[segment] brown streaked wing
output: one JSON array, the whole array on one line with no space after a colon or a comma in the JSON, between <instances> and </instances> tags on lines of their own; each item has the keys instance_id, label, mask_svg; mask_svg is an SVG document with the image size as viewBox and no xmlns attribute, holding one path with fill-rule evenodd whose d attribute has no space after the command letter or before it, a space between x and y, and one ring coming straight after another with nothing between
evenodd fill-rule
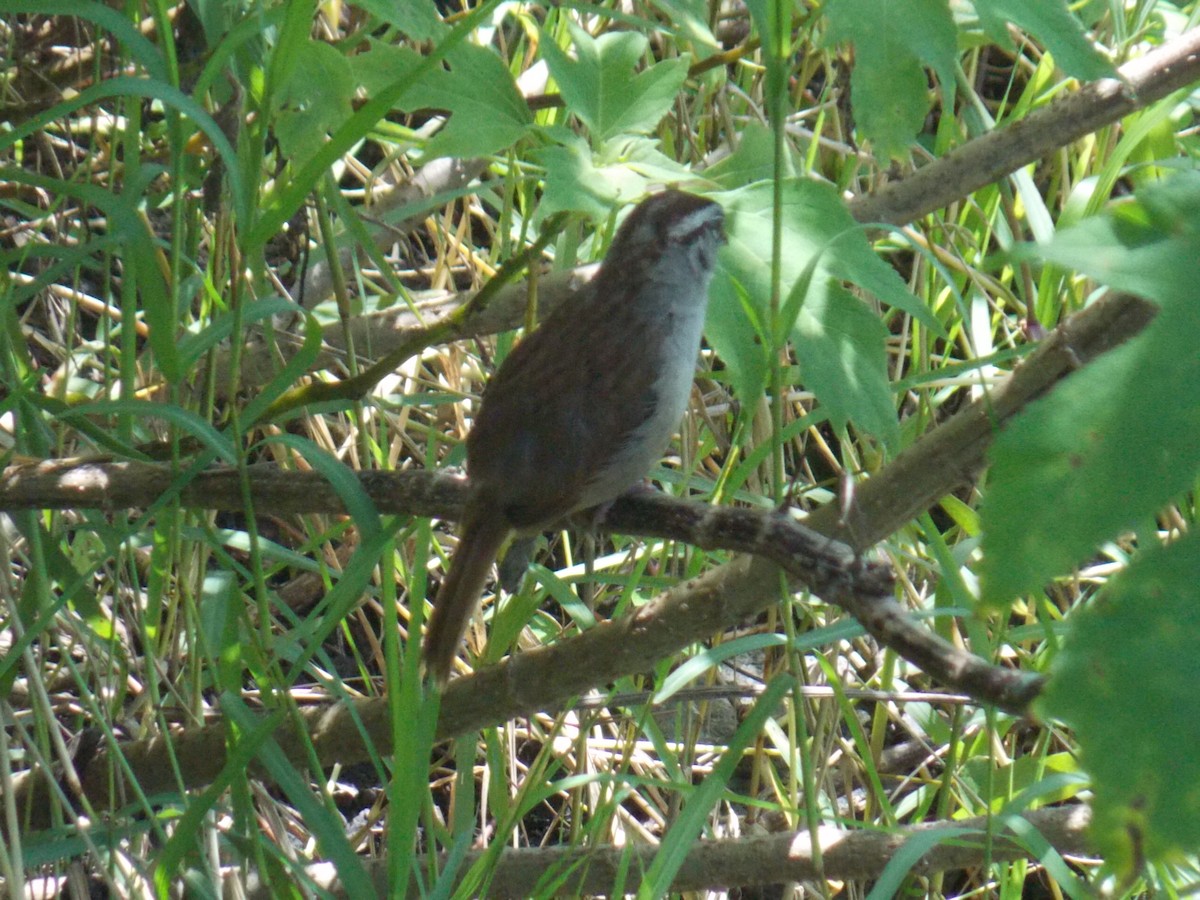
<instances>
[{"instance_id":1,"label":"brown streaked wing","mask_svg":"<svg viewBox=\"0 0 1200 900\"><path fill-rule=\"evenodd\" d=\"M656 324L639 314L636 304L607 290L602 297L589 288L554 311L544 324L516 347L486 388L480 413L468 438L468 474L498 504L516 529L534 529L550 524L577 509L584 486L649 415L655 400L651 386L661 361L653 357L661 342L642 340L640 333ZM626 277L621 282L637 285L637 277ZM641 356L629 356L633 347L642 350Z\"/></svg>"}]
</instances>

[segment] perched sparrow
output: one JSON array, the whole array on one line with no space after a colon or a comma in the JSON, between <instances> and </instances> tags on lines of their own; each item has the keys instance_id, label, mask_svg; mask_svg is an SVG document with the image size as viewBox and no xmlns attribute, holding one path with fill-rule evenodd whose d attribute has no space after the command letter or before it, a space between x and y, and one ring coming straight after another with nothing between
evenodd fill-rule
<instances>
[{"instance_id":1,"label":"perched sparrow","mask_svg":"<svg viewBox=\"0 0 1200 900\"><path fill-rule=\"evenodd\" d=\"M469 488L459 545L439 592L424 643L425 666L440 686L448 680L453 658L480 597L495 556L512 534L535 534L574 512L607 503L637 482L662 455L687 405L704 323L708 289L719 245L723 243L723 212L715 202L672 189L650 197L632 211L621 226L597 275L590 284L553 311L540 327L517 345L488 384L467 442Z\"/></svg>"}]
</instances>

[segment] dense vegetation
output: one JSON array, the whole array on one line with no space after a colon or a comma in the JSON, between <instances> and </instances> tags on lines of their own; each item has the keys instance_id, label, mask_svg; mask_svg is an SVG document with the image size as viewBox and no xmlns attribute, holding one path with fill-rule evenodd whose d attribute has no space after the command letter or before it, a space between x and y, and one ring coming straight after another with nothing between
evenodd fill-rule
<instances>
[{"instance_id":1,"label":"dense vegetation","mask_svg":"<svg viewBox=\"0 0 1200 900\"><path fill-rule=\"evenodd\" d=\"M14 897L27 887L72 896L419 893L500 896L741 892L784 883L791 896L1179 895L1200 881L1199 547L1193 531L1200 460L1199 147L1200 10L1184 1L940 0L636 0L618 3L280 2L0 2L5 114L0 119L0 506L8 564L0 580L0 880ZM728 220L690 412L648 492L620 499L597 529L547 535L517 592L490 591L444 696L419 677L419 632L455 544L464 440L485 381L527 326L570 295L633 202L667 184L720 201Z\"/></svg>"}]
</instances>

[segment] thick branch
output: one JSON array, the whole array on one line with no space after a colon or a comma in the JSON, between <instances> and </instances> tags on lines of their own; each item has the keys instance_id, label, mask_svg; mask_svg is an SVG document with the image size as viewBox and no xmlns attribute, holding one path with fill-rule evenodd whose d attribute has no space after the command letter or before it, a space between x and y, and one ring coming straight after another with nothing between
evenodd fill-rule
<instances>
[{"instance_id":1,"label":"thick branch","mask_svg":"<svg viewBox=\"0 0 1200 900\"><path fill-rule=\"evenodd\" d=\"M892 182L850 202L850 211L858 222L904 224L948 205L1042 157L1200 80L1200 27L1119 68L1120 79L1103 79L1089 84L1008 125L969 142L899 181Z\"/></svg>"},{"instance_id":2,"label":"thick branch","mask_svg":"<svg viewBox=\"0 0 1200 900\"><path fill-rule=\"evenodd\" d=\"M984 816L954 823L927 823L887 831L844 831L833 828L821 828L822 868L815 866L808 832L789 832L737 839L699 841L690 849L669 888L672 893L760 886L825 878L834 881L868 881L878 878L908 840L945 834L912 868L913 873L925 874L979 867L995 862L1041 858L1045 853L1023 837L1032 829L1059 855L1078 856L1089 852L1085 831L1091 819L1088 807L1080 805L1033 810L1021 816L1021 834L1016 836L994 822L992 842L986 843L989 822ZM561 873L565 879L553 896L574 897L604 894L624 880L631 892L638 888L638 873L647 871L660 848L654 844L622 847L555 847L508 849L499 857L488 887L488 897L509 898L540 896L536 888L547 883L547 873ZM323 887L337 893L341 888L334 866L323 864L309 868L309 874ZM387 860L369 862L369 871L382 895L389 889ZM458 872L467 872L485 851L471 851L461 863ZM249 898L270 897L270 888L253 885L248 893ZM426 871L423 859L414 866L415 871ZM414 881L412 891L421 889Z\"/></svg>"}]
</instances>

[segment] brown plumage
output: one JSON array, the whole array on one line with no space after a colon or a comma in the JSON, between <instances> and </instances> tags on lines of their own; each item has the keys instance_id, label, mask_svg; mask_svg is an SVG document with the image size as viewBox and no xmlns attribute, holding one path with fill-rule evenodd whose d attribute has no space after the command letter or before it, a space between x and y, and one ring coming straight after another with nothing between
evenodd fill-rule
<instances>
[{"instance_id":1,"label":"brown plumage","mask_svg":"<svg viewBox=\"0 0 1200 900\"><path fill-rule=\"evenodd\" d=\"M424 644L426 666L439 685L448 681L452 661L487 579L492 561L510 534L542 531L571 513L609 501L636 482L662 454L687 404L717 245L723 241L721 208L707 199L671 190L645 200L623 222L595 279L551 313L539 328L517 345L488 384L466 446L470 488L459 545L437 598Z\"/></svg>"}]
</instances>

